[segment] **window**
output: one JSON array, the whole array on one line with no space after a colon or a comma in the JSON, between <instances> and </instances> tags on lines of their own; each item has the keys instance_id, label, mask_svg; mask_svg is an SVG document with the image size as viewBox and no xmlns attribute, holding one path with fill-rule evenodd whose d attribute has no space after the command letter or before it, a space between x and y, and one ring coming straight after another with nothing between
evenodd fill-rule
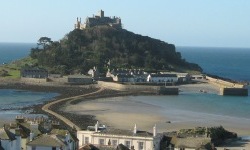
<instances>
[{"instance_id":1,"label":"window","mask_svg":"<svg viewBox=\"0 0 250 150\"><path fill-rule=\"evenodd\" d=\"M89 137L85 137L85 144L89 144Z\"/></svg>"},{"instance_id":2,"label":"window","mask_svg":"<svg viewBox=\"0 0 250 150\"><path fill-rule=\"evenodd\" d=\"M52 150L56 150L56 147L52 147Z\"/></svg>"},{"instance_id":3,"label":"window","mask_svg":"<svg viewBox=\"0 0 250 150\"><path fill-rule=\"evenodd\" d=\"M100 145L104 145L104 139L99 139L99 143Z\"/></svg>"},{"instance_id":4,"label":"window","mask_svg":"<svg viewBox=\"0 0 250 150\"><path fill-rule=\"evenodd\" d=\"M129 148L130 148L130 141L125 141L125 146Z\"/></svg>"},{"instance_id":5,"label":"window","mask_svg":"<svg viewBox=\"0 0 250 150\"><path fill-rule=\"evenodd\" d=\"M143 142L139 142L138 144L138 148L139 150L143 150Z\"/></svg>"},{"instance_id":6,"label":"window","mask_svg":"<svg viewBox=\"0 0 250 150\"><path fill-rule=\"evenodd\" d=\"M112 144L113 146L117 146L117 140L112 140Z\"/></svg>"},{"instance_id":7,"label":"window","mask_svg":"<svg viewBox=\"0 0 250 150\"><path fill-rule=\"evenodd\" d=\"M36 150L36 146L32 146L32 150Z\"/></svg>"}]
</instances>

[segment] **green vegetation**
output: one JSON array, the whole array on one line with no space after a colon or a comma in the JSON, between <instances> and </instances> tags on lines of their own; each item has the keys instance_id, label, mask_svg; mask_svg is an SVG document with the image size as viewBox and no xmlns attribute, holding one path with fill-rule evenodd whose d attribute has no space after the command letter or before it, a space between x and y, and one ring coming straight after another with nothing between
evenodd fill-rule
<instances>
[{"instance_id":1,"label":"green vegetation","mask_svg":"<svg viewBox=\"0 0 250 150\"><path fill-rule=\"evenodd\" d=\"M228 131L221 126L217 127L207 127L209 128L203 127L197 127L193 129L181 129L178 133L179 136L182 137L191 136L195 137L197 135L206 135L211 138L212 142L216 145L220 144L221 143L225 140L228 139L237 138L237 134L232 132Z\"/></svg>"},{"instance_id":2,"label":"green vegetation","mask_svg":"<svg viewBox=\"0 0 250 150\"><path fill-rule=\"evenodd\" d=\"M30 57L26 57L26 58L14 61L8 64L2 65L0 67L0 77L4 78L8 78L15 79L20 78L20 70L22 67L29 66L37 66L37 60L33 59Z\"/></svg>"},{"instance_id":3,"label":"green vegetation","mask_svg":"<svg viewBox=\"0 0 250 150\"><path fill-rule=\"evenodd\" d=\"M162 41L145 36L138 35L123 29L119 30L106 26L99 26L95 27L82 30L75 29L69 33L59 42L55 41L51 41L51 39L46 37L41 37L38 41L38 47L31 50L30 56L37 61L37 66L46 68L51 73L69 74L72 73L85 73L94 66L97 66L101 72L106 71L108 66L112 68L141 68L147 70L163 70L192 71L201 71L201 68L196 64L189 63L182 59L180 53L175 51L175 46Z\"/></svg>"}]
</instances>

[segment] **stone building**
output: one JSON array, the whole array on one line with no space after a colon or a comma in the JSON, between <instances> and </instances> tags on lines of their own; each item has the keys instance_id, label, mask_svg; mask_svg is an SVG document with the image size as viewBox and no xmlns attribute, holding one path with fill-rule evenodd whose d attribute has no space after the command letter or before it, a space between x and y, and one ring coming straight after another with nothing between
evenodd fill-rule
<instances>
[{"instance_id":1,"label":"stone building","mask_svg":"<svg viewBox=\"0 0 250 150\"><path fill-rule=\"evenodd\" d=\"M111 17L108 17L104 16L104 11L102 10L100 10L97 15L93 15L93 17L87 17L84 23L81 22L81 18L77 18L76 24L75 25L75 29L83 29L92 27L96 26L105 25L110 26L115 28L120 29L122 28L121 19L121 18L115 16Z\"/></svg>"},{"instance_id":2,"label":"stone building","mask_svg":"<svg viewBox=\"0 0 250 150\"><path fill-rule=\"evenodd\" d=\"M44 69L40 68L22 68L20 72L22 78L48 78L48 71Z\"/></svg>"}]
</instances>

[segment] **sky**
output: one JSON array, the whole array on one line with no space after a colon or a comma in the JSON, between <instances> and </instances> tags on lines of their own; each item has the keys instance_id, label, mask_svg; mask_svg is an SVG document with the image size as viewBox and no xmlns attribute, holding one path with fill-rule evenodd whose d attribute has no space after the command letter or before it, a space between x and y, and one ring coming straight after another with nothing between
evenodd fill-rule
<instances>
[{"instance_id":1,"label":"sky","mask_svg":"<svg viewBox=\"0 0 250 150\"><path fill-rule=\"evenodd\" d=\"M158 39L179 46L223 47L243 47L250 48L250 0L122 0L44 0L40 1L32 0L0 0L0 42L9 42L36 43L39 38L45 36L49 37L54 41L62 39L66 34L74 29L74 25L77 17L81 17L83 22L87 16L92 16L97 13L101 9L105 11L105 16L116 16L121 18L124 29L143 35Z\"/></svg>"}]
</instances>

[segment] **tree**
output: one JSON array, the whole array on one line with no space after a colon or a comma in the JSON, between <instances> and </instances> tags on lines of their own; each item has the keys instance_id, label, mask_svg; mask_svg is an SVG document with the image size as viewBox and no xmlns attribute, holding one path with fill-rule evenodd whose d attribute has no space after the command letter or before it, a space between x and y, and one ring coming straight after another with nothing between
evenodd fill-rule
<instances>
[{"instance_id":1,"label":"tree","mask_svg":"<svg viewBox=\"0 0 250 150\"><path fill-rule=\"evenodd\" d=\"M47 46L51 44L52 43L51 38L45 37L41 37L38 41L37 45L40 46L40 44L43 48L45 50Z\"/></svg>"}]
</instances>

